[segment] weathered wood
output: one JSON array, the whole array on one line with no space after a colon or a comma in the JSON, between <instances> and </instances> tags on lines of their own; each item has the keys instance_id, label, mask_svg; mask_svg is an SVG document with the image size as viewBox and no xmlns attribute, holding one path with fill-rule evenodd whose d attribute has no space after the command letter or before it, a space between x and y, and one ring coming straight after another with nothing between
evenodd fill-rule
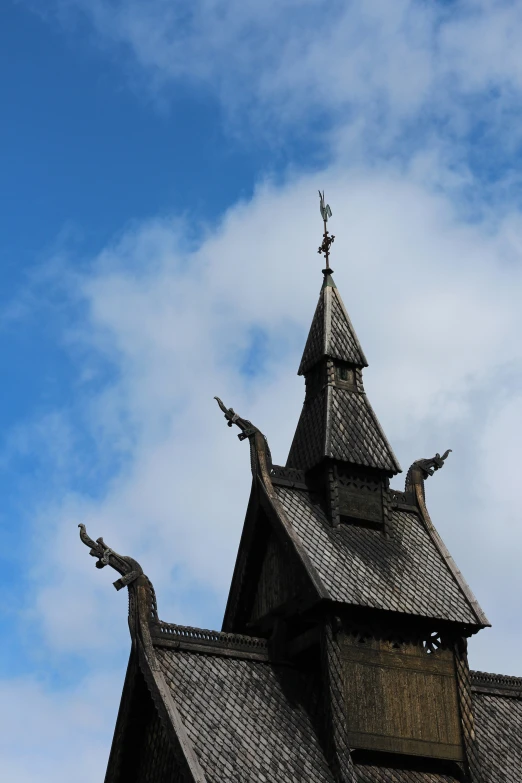
<instances>
[{"instance_id":1,"label":"weathered wood","mask_svg":"<svg viewBox=\"0 0 522 783\"><path fill-rule=\"evenodd\" d=\"M341 516L353 519L370 522L379 525L383 525L383 512L381 496L377 495L363 494L359 491L350 489L341 485L338 490L339 496L339 512Z\"/></svg>"},{"instance_id":2,"label":"weathered wood","mask_svg":"<svg viewBox=\"0 0 522 783\"><path fill-rule=\"evenodd\" d=\"M136 684L137 677L141 676L137 662L136 650L132 649L129 660L115 729L105 778L105 783L117 783L121 778L120 771L126 748L125 741L129 734L129 728L132 717L132 706L136 700L136 693L137 689Z\"/></svg>"},{"instance_id":3,"label":"weathered wood","mask_svg":"<svg viewBox=\"0 0 522 783\"><path fill-rule=\"evenodd\" d=\"M168 747L173 748L180 760L179 765L183 772L179 779L180 783L206 783L206 778L182 720L178 709L174 702L170 691L154 655L154 661L151 661L145 647L138 643L140 667L155 705L168 741ZM174 783L178 783L177 778L173 777ZM164 783L170 783L166 777Z\"/></svg>"},{"instance_id":4,"label":"weathered wood","mask_svg":"<svg viewBox=\"0 0 522 783\"><path fill-rule=\"evenodd\" d=\"M176 740L172 742L164 721L161 717L137 660L136 650L132 651L113 743L105 779L105 783L127 783L131 781L138 783L195 783L190 770Z\"/></svg>"},{"instance_id":5,"label":"weathered wood","mask_svg":"<svg viewBox=\"0 0 522 783\"><path fill-rule=\"evenodd\" d=\"M472 702L471 681L467 653L467 642L463 637L455 645L455 663L458 686L459 703L463 737L466 756L466 765L470 780L474 783L482 783L483 779L479 753L475 732L475 721Z\"/></svg>"},{"instance_id":6,"label":"weathered wood","mask_svg":"<svg viewBox=\"0 0 522 783\"><path fill-rule=\"evenodd\" d=\"M323 693L326 731L325 742L328 760L331 768L338 783L356 783L356 776L351 757L350 750L347 717L347 705L345 695L345 670L339 637L334 627L335 620L328 617L322 628L321 639L321 651L323 670Z\"/></svg>"},{"instance_id":7,"label":"weathered wood","mask_svg":"<svg viewBox=\"0 0 522 783\"><path fill-rule=\"evenodd\" d=\"M345 692L349 727L348 736L352 747L454 760L459 761L463 759L457 690L453 653L451 649L439 649L429 654L419 643L395 642L384 639L360 639L346 634L341 645L345 676Z\"/></svg>"},{"instance_id":8,"label":"weathered wood","mask_svg":"<svg viewBox=\"0 0 522 783\"><path fill-rule=\"evenodd\" d=\"M270 532L254 598L251 615L251 621L261 618L298 595L305 587L290 553L286 553L274 533Z\"/></svg>"}]
</instances>

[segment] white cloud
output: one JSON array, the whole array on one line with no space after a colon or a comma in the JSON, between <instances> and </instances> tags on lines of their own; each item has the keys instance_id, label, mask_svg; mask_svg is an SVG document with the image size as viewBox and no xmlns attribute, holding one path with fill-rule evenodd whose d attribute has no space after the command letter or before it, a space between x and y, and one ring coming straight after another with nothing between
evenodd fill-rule
<instances>
[{"instance_id":1,"label":"white cloud","mask_svg":"<svg viewBox=\"0 0 522 783\"><path fill-rule=\"evenodd\" d=\"M128 55L122 62L134 64L132 80L145 80L157 95L167 98L172 85L186 84L202 89L219 100L234 123L276 141L281 127L319 120L325 130L348 126L358 145L389 151L403 146L405 131L409 148L428 133L433 136L467 136L475 123L513 143L520 138L516 117L521 113L522 57L518 44L522 31L522 14L518 3L505 0L470 0L456 4L410 0L327 3L316 0L268 0L262 3L237 0L198 0L186 5L163 0L57 0L63 18L71 22L79 13L92 24L97 44Z\"/></svg>"},{"instance_id":2,"label":"white cloud","mask_svg":"<svg viewBox=\"0 0 522 783\"><path fill-rule=\"evenodd\" d=\"M0 779L22 783L38 783L55 780L74 780L80 783L90 783L94 780L101 780L105 771L121 686L113 672L104 672L81 681L80 687L74 687L63 694L36 681L22 678L0 682L0 703L6 707L0 714Z\"/></svg>"}]
</instances>

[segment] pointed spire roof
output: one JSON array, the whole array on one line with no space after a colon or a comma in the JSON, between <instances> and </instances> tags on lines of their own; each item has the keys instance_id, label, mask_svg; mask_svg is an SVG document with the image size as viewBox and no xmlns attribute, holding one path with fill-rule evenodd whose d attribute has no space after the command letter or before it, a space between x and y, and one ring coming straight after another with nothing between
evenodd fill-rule
<instances>
[{"instance_id":1,"label":"pointed spire roof","mask_svg":"<svg viewBox=\"0 0 522 783\"><path fill-rule=\"evenodd\" d=\"M391 475L402 471L399 464L364 391L362 376L362 368L369 366L333 278L331 268L323 269L324 280L298 373L307 376L307 391L303 410L294 437L287 462L287 466L308 470L326 458L334 459L361 467L381 470ZM350 371L344 380L338 370L347 366Z\"/></svg>"},{"instance_id":2,"label":"pointed spire roof","mask_svg":"<svg viewBox=\"0 0 522 783\"><path fill-rule=\"evenodd\" d=\"M338 290L332 276L332 269L323 269L324 281L299 368L298 374L303 375L315 364L324 357L335 359L347 362L361 368L369 366Z\"/></svg>"}]
</instances>

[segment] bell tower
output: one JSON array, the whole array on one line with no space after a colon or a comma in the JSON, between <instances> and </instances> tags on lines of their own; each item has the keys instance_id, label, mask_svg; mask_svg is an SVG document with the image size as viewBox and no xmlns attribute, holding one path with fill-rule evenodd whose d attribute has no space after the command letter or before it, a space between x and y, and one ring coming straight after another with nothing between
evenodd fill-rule
<instances>
[{"instance_id":1,"label":"bell tower","mask_svg":"<svg viewBox=\"0 0 522 783\"><path fill-rule=\"evenodd\" d=\"M327 267L323 270L324 280L298 372L305 377L306 392L304 404L288 457L287 466L305 471L309 482L326 493L329 521L335 527L350 520L370 526L385 528L389 512L386 493L390 478L401 469L364 391L363 370L368 364L333 278L333 271Z\"/></svg>"}]
</instances>

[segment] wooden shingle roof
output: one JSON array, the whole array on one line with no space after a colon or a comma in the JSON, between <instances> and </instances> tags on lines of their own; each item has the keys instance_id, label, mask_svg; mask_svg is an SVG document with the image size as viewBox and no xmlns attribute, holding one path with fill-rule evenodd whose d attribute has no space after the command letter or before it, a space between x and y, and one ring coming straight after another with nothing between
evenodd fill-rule
<instances>
[{"instance_id":1,"label":"wooden shingle roof","mask_svg":"<svg viewBox=\"0 0 522 783\"><path fill-rule=\"evenodd\" d=\"M391 767L372 765L356 765L355 770L357 783L459 783L459 779L450 774L442 774L430 772L395 768Z\"/></svg>"},{"instance_id":2,"label":"wooden shingle roof","mask_svg":"<svg viewBox=\"0 0 522 783\"><path fill-rule=\"evenodd\" d=\"M326 274L299 367L298 374L302 375L314 366L319 360L325 356L347 362L358 367L367 367L367 361L338 290L335 285L331 274Z\"/></svg>"},{"instance_id":3,"label":"wooden shingle roof","mask_svg":"<svg viewBox=\"0 0 522 783\"><path fill-rule=\"evenodd\" d=\"M185 726L208 783L256 783L263 781L334 783L334 778L328 766L314 726L314 717L318 717L318 696L313 682L289 666L213 654L210 648L206 654L157 648L156 653L160 667Z\"/></svg>"},{"instance_id":4,"label":"wooden shingle roof","mask_svg":"<svg viewBox=\"0 0 522 783\"><path fill-rule=\"evenodd\" d=\"M482 625L484 619L478 617L434 543L417 513L393 510L386 537L379 530L353 525L332 527L321 506L309 491L277 485L276 493L291 523L302 542L333 601L475 625Z\"/></svg>"},{"instance_id":5,"label":"wooden shingle roof","mask_svg":"<svg viewBox=\"0 0 522 783\"><path fill-rule=\"evenodd\" d=\"M476 729L480 759L484 783L518 783L522 778L522 678L473 671L471 678Z\"/></svg>"},{"instance_id":6,"label":"wooden shingle roof","mask_svg":"<svg viewBox=\"0 0 522 783\"><path fill-rule=\"evenodd\" d=\"M367 397L363 390L329 386L325 386L312 398L306 401L297 427L288 458L288 465L295 468L308 469L327 457L361 467L368 467L385 471L391 475L400 472L401 468L371 406Z\"/></svg>"},{"instance_id":7,"label":"wooden shingle roof","mask_svg":"<svg viewBox=\"0 0 522 783\"><path fill-rule=\"evenodd\" d=\"M320 682L289 663L271 660L263 639L163 624L163 634L156 633L152 624L152 641L147 655L139 655L145 681L160 684L159 697L171 703L170 710L163 710L156 697L157 714L154 732L172 745L172 750L152 757L167 759L166 777L158 776L157 780L175 780L181 783L294 783L334 783L337 779L324 751L325 731ZM519 783L522 766L522 679L478 672L471 672L473 708L483 783ZM397 764L355 758L350 766L353 774L352 783L456 783L461 779L450 772L418 769L402 760ZM193 763L182 770L180 747ZM113 746L112 759L126 751L124 747ZM122 742L124 732L121 726L114 743ZM180 764L178 777L173 777L173 764ZM144 781L152 770L143 768ZM251 650L257 651L258 659L251 658Z\"/></svg>"},{"instance_id":8,"label":"wooden shingle roof","mask_svg":"<svg viewBox=\"0 0 522 783\"><path fill-rule=\"evenodd\" d=\"M307 378L306 398L291 447L287 463L289 467L308 470L326 458L348 463L356 466L380 470L392 475L402 471L364 391L361 369L367 366L367 361L329 270L327 271L298 372ZM352 383L339 382L336 368L340 364L351 372Z\"/></svg>"}]
</instances>

